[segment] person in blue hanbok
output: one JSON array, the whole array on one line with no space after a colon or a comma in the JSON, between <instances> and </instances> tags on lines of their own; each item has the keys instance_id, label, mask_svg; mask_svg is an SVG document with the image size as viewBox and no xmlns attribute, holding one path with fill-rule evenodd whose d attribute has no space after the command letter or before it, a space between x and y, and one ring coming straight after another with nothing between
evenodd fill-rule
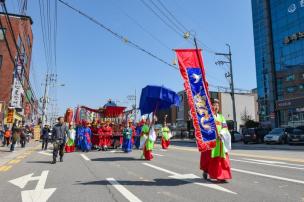
<instances>
[{"instance_id":1,"label":"person in blue hanbok","mask_svg":"<svg viewBox=\"0 0 304 202\"><path fill-rule=\"evenodd\" d=\"M132 151L132 139L131 141L133 129L132 128L132 121L129 121L128 126L124 128L123 133L123 141L122 150L127 153Z\"/></svg>"},{"instance_id":2,"label":"person in blue hanbok","mask_svg":"<svg viewBox=\"0 0 304 202\"><path fill-rule=\"evenodd\" d=\"M92 146L91 140L92 134L91 130L88 126L87 122L84 121L82 125L82 126L79 127L77 131L77 146L81 151L86 152L90 151Z\"/></svg>"},{"instance_id":3,"label":"person in blue hanbok","mask_svg":"<svg viewBox=\"0 0 304 202\"><path fill-rule=\"evenodd\" d=\"M141 132L142 124L141 122L137 124L135 132L136 132L134 139L134 143L137 150L138 149L140 148L140 140Z\"/></svg>"}]
</instances>

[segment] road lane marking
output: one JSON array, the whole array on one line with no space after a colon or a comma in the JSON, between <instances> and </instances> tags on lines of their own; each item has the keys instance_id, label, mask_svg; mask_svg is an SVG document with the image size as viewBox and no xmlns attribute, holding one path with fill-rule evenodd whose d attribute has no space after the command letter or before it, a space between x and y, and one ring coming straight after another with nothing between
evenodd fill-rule
<instances>
[{"instance_id":1,"label":"road lane marking","mask_svg":"<svg viewBox=\"0 0 304 202\"><path fill-rule=\"evenodd\" d=\"M10 161L9 160L9 164L16 164L20 162L22 160L18 159L14 159Z\"/></svg>"},{"instance_id":2,"label":"road lane marking","mask_svg":"<svg viewBox=\"0 0 304 202\"><path fill-rule=\"evenodd\" d=\"M274 167L287 168L300 170L304 170L304 168L299 167L295 167L284 165L280 165L268 163L266 163L254 161L241 160L237 159L230 159L231 161L240 162L252 164L263 165L272 166Z\"/></svg>"},{"instance_id":3,"label":"road lane marking","mask_svg":"<svg viewBox=\"0 0 304 202\"><path fill-rule=\"evenodd\" d=\"M148 163L144 163L142 164L147 166L163 172L167 173L171 175L180 175L178 173L171 171L168 170L154 165Z\"/></svg>"},{"instance_id":4,"label":"road lane marking","mask_svg":"<svg viewBox=\"0 0 304 202\"><path fill-rule=\"evenodd\" d=\"M91 160L84 154L80 154L80 155L84 160L89 161Z\"/></svg>"},{"instance_id":5,"label":"road lane marking","mask_svg":"<svg viewBox=\"0 0 304 202\"><path fill-rule=\"evenodd\" d=\"M41 151L37 153L45 155L49 156L52 156L52 154L45 151Z\"/></svg>"},{"instance_id":6,"label":"road lane marking","mask_svg":"<svg viewBox=\"0 0 304 202\"><path fill-rule=\"evenodd\" d=\"M272 160L283 161L299 163L304 163L304 160L302 159L292 158L284 157L266 156L264 155L262 156L254 154L250 154L240 153L232 151L230 154L232 156L249 157L253 158L266 159ZM193 152L198 152L198 150L197 149L181 147L173 146L171 146L172 149L184 151Z\"/></svg>"},{"instance_id":7,"label":"road lane marking","mask_svg":"<svg viewBox=\"0 0 304 202\"><path fill-rule=\"evenodd\" d=\"M153 155L163 157L164 155L153 153L151 154Z\"/></svg>"},{"instance_id":8,"label":"road lane marking","mask_svg":"<svg viewBox=\"0 0 304 202\"><path fill-rule=\"evenodd\" d=\"M274 164L281 164L290 166L303 167L304 167L304 165L299 164L285 163L287 162L277 161L270 161L260 160L248 158L244 158L242 159L253 161L265 163Z\"/></svg>"},{"instance_id":9,"label":"road lane marking","mask_svg":"<svg viewBox=\"0 0 304 202\"><path fill-rule=\"evenodd\" d=\"M23 159L27 157L28 156L22 155L20 156L18 156L17 159Z\"/></svg>"},{"instance_id":10,"label":"road lane marking","mask_svg":"<svg viewBox=\"0 0 304 202\"><path fill-rule=\"evenodd\" d=\"M106 178L107 181L118 191L129 201L132 202L140 202L142 201L138 198L132 193L123 186L117 182L114 178Z\"/></svg>"},{"instance_id":11,"label":"road lane marking","mask_svg":"<svg viewBox=\"0 0 304 202\"><path fill-rule=\"evenodd\" d=\"M287 178L271 175L260 173L255 172L251 171L244 170L233 168L230 169L233 171L247 174L254 175L268 178L284 181L291 182L300 184L304 184L304 181L293 179Z\"/></svg>"},{"instance_id":12,"label":"road lane marking","mask_svg":"<svg viewBox=\"0 0 304 202\"><path fill-rule=\"evenodd\" d=\"M0 172L4 172L9 170L13 167L10 165L6 166L0 166Z\"/></svg>"},{"instance_id":13,"label":"road lane marking","mask_svg":"<svg viewBox=\"0 0 304 202\"><path fill-rule=\"evenodd\" d=\"M163 172L170 174L169 178L171 178L180 180L192 183L196 185L202 186L216 190L221 191L232 194L238 194L234 192L233 192L218 185L208 182L203 183L197 182L194 180L200 179L202 179L201 178L193 174L181 174L162 168L148 163L144 163L142 164L147 166Z\"/></svg>"},{"instance_id":14,"label":"road lane marking","mask_svg":"<svg viewBox=\"0 0 304 202\"><path fill-rule=\"evenodd\" d=\"M42 172L40 176L33 177L33 173L8 181L11 183L16 186L17 186L22 189L24 189L28 183L28 182L33 181L38 181L36 186L34 190L29 190L21 191L22 202L47 202L47 201L50 197L56 190L56 188L48 188L46 189L44 188L46 183L47 177L49 172L50 171L46 170Z\"/></svg>"}]
</instances>

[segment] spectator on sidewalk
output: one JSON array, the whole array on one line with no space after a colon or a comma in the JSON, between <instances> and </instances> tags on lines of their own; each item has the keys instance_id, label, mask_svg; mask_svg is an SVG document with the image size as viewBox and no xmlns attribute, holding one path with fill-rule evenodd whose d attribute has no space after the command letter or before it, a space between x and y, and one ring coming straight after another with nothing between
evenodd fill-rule
<instances>
[{"instance_id":1,"label":"spectator on sidewalk","mask_svg":"<svg viewBox=\"0 0 304 202\"><path fill-rule=\"evenodd\" d=\"M4 146L4 132L5 132L4 129L2 122L0 122L0 142L2 142Z\"/></svg>"},{"instance_id":2,"label":"spectator on sidewalk","mask_svg":"<svg viewBox=\"0 0 304 202\"><path fill-rule=\"evenodd\" d=\"M7 125L4 126L4 132L5 130L4 135L4 139L3 146L7 145L7 148L9 146L11 137L11 131Z\"/></svg>"},{"instance_id":3,"label":"spectator on sidewalk","mask_svg":"<svg viewBox=\"0 0 304 202\"><path fill-rule=\"evenodd\" d=\"M10 150L12 153L15 149L15 146L16 144L20 139L21 128L19 126L19 121L15 120L15 121L12 127L12 142Z\"/></svg>"},{"instance_id":4,"label":"spectator on sidewalk","mask_svg":"<svg viewBox=\"0 0 304 202\"><path fill-rule=\"evenodd\" d=\"M50 130L49 125L46 124L42 130L42 150L47 150L48 147L49 137Z\"/></svg>"},{"instance_id":5,"label":"spectator on sidewalk","mask_svg":"<svg viewBox=\"0 0 304 202\"><path fill-rule=\"evenodd\" d=\"M26 142L26 129L25 124L23 121L22 124L20 128L20 140L21 148L25 148Z\"/></svg>"}]
</instances>

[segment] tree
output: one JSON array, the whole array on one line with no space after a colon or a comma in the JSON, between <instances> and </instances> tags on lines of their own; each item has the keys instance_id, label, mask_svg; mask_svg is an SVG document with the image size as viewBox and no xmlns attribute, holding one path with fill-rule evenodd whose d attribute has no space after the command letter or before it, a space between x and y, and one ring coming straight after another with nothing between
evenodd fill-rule
<instances>
[{"instance_id":1,"label":"tree","mask_svg":"<svg viewBox=\"0 0 304 202\"><path fill-rule=\"evenodd\" d=\"M246 108L246 106L242 114L241 115L241 119L246 125L246 121L247 122L251 120L252 122L252 117L248 112Z\"/></svg>"}]
</instances>

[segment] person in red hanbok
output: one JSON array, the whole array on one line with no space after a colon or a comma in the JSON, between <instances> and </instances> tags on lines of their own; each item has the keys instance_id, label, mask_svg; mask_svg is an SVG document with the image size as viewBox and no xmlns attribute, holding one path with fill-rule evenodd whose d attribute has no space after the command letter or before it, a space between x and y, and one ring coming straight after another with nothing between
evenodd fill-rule
<instances>
[{"instance_id":1,"label":"person in red hanbok","mask_svg":"<svg viewBox=\"0 0 304 202\"><path fill-rule=\"evenodd\" d=\"M229 157L228 153L231 149L231 137L227 125L226 121L222 114L219 114L219 102L216 98L213 102L214 115L218 136L216 142L216 146L214 149L203 152L201 152L200 169L204 171L203 175L204 179L208 179L208 174L210 179L214 179L220 182L226 182L226 180L232 179L231 169Z\"/></svg>"},{"instance_id":2,"label":"person in red hanbok","mask_svg":"<svg viewBox=\"0 0 304 202\"><path fill-rule=\"evenodd\" d=\"M103 136L102 140L103 138L102 145L103 143L102 147L104 151L106 151L109 149L107 148L111 146L111 138L113 134L112 128L110 124L110 122L108 122L103 126L102 131L102 136Z\"/></svg>"},{"instance_id":3,"label":"person in red hanbok","mask_svg":"<svg viewBox=\"0 0 304 202\"><path fill-rule=\"evenodd\" d=\"M99 141L98 128L98 124L96 120L94 119L92 123L91 122L91 127L90 127L92 134L92 145L94 149L99 149Z\"/></svg>"}]
</instances>

